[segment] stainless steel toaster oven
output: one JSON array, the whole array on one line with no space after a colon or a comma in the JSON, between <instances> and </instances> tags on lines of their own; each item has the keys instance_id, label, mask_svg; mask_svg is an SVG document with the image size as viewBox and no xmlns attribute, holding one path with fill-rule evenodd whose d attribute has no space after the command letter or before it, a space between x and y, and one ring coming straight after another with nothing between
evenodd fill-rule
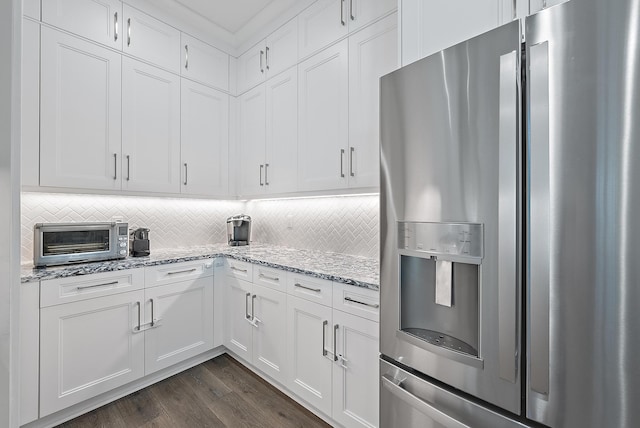
<instances>
[{"instance_id":1,"label":"stainless steel toaster oven","mask_svg":"<svg viewBox=\"0 0 640 428\"><path fill-rule=\"evenodd\" d=\"M34 267L40 267L117 259L127 258L129 241L128 234L128 223L120 222L88 223L39 223L34 225Z\"/></svg>"}]
</instances>

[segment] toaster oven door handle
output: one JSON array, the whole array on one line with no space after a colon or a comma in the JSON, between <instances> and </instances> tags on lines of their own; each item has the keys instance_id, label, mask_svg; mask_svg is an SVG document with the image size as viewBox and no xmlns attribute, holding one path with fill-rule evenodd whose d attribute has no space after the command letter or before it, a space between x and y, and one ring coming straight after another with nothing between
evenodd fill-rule
<instances>
[{"instance_id":1,"label":"toaster oven door handle","mask_svg":"<svg viewBox=\"0 0 640 428\"><path fill-rule=\"evenodd\" d=\"M77 290L81 290L94 288L112 285L118 284L120 282L116 280L117 281L112 281L110 282L92 285L86 286L80 286L76 287Z\"/></svg>"}]
</instances>

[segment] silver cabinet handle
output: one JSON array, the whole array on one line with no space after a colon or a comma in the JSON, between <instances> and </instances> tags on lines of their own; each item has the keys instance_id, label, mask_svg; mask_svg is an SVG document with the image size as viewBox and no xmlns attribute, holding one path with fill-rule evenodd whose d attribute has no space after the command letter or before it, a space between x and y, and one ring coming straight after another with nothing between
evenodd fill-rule
<instances>
[{"instance_id":1,"label":"silver cabinet handle","mask_svg":"<svg viewBox=\"0 0 640 428\"><path fill-rule=\"evenodd\" d=\"M130 46L131 40L131 18L128 18L127 23L127 46Z\"/></svg>"},{"instance_id":2,"label":"silver cabinet handle","mask_svg":"<svg viewBox=\"0 0 640 428\"><path fill-rule=\"evenodd\" d=\"M154 316L154 299L150 299L151 307L151 318L150 327L153 327L155 323Z\"/></svg>"},{"instance_id":3,"label":"silver cabinet handle","mask_svg":"<svg viewBox=\"0 0 640 428\"><path fill-rule=\"evenodd\" d=\"M184 46L185 50L185 69L188 70L189 56L188 45L186 45Z\"/></svg>"},{"instance_id":4,"label":"silver cabinet handle","mask_svg":"<svg viewBox=\"0 0 640 428\"><path fill-rule=\"evenodd\" d=\"M130 156L128 155L126 156L127 162L127 174L126 181L130 181Z\"/></svg>"},{"instance_id":5,"label":"silver cabinet handle","mask_svg":"<svg viewBox=\"0 0 640 428\"><path fill-rule=\"evenodd\" d=\"M322 324L322 355L326 357L328 353L325 346L326 340L326 328L328 324L328 320L324 320Z\"/></svg>"},{"instance_id":6,"label":"silver cabinet handle","mask_svg":"<svg viewBox=\"0 0 640 428\"><path fill-rule=\"evenodd\" d=\"M251 298L251 319L255 319L255 300L257 296L255 293Z\"/></svg>"},{"instance_id":7,"label":"silver cabinet handle","mask_svg":"<svg viewBox=\"0 0 640 428\"><path fill-rule=\"evenodd\" d=\"M345 0L341 0L340 9L340 17L341 25L346 26L346 23L344 19L344 8Z\"/></svg>"},{"instance_id":8,"label":"silver cabinet handle","mask_svg":"<svg viewBox=\"0 0 640 428\"><path fill-rule=\"evenodd\" d=\"M355 149L356 148L352 147L350 149L350 176L354 178L355 174L353 168L353 161Z\"/></svg>"},{"instance_id":9,"label":"silver cabinet handle","mask_svg":"<svg viewBox=\"0 0 640 428\"><path fill-rule=\"evenodd\" d=\"M269 70L269 51L270 49L267 45L265 52L265 56L266 70Z\"/></svg>"},{"instance_id":10,"label":"silver cabinet handle","mask_svg":"<svg viewBox=\"0 0 640 428\"><path fill-rule=\"evenodd\" d=\"M100 287L118 284L120 282L118 281L112 281L110 282L93 285L85 286L79 286L75 288L78 290L90 289L93 288Z\"/></svg>"},{"instance_id":11,"label":"silver cabinet handle","mask_svg":"<svg viewBox=\"0 0 640 428\"><path fill-rule=\"evenodd\" d=\"M188 183L188 164L186 163L184 163L185 175L184 185L186 186Z\"/></svg>"},{"instance_id":12,"label":"silver cabinet handle","mask_svg":"<svg viewBox=\"0 0 640 428\"><path fill-rule=\"evenodd\" d=\"M434 405L418 397L410 392L402 386L403 381L390 378L390 376L385 374L381 378L383 386L395 396L403 401L415 409L419 411L434 421L439 423L440 425L452 428L471 428L471 427L461 422L444 412L435 407Z\"/></svg>"},{"instance_id":13,"label":"silver cabinet handle","mask_svg":"<svg viewBox=\"0 0 640 428\"><path fill-rule=\"evenodd\" d=\"M117 153L115 153L113 154L114 160L114 174L113 179L116 180L117 178Z\"/></svg>"},{"instance_id":14,"label":"silver cabinet handle","mask_svg":"<svg viewBox=\"0 0 640 428\"><path fill-rule=\"evenodd\" d=\"M547 0L543 0L542 4L544 9L545 8L547 7Z\"/></svg>"},{"instance_id":15,"label":"silver cabinet handle","mask_svg":"<svg viewBox=\"0 0 640 428\"><path fill-rule=\"evenodd\" d=\"M353 22L355 19L355 17L353 5L353 0L350 0L350 18Z\"/></svg>"},{"instance_id":16,"label":"silver cabinet handle","mask_svg":"<svg viewBox=\"0 0 640 428\"><path fill-rule=\"evenodd\" d=\"M247 319L251 319L251 315L249 314L248 301L248 297L252 296L251 295L251 293L246 293L245 298L245 318Z\"/></svg>"},{"instance_id":17,"label":"silver cabinet handle","mask_svg":"<svg viewBox=\"0 0 640 428\"><path fill-rule=\"evenodd\" d=\"M275 277L273 277L265 275L261 273L259 275L260 278L269 279L267 280L279 281L280 279L281 278Z\"/></svg>"},{"instance_id":18,"label":"silver cabinet handle","mask_svg":"<svg viewBox=\"0 0 640 428\"><path fill-rule=\"evenodd\" d=\"M513 12L512 17L515 20L517 16L517 0L513 0L512 3Z\"/></svg>"},{"instance_id":19,"label":"silver cabinet handle","mask_svg":"<svg viewBox=\"0 0 640 428\"><path fill-rule=\"evenodd\" d=\"M188 273L193 272L197 270L197 268L192 268L190 269L186 269L184 270L167 272L167 275L171 275L183 273Z\"/></svg>"},{"instance_id":20,"label":"silver cabinet handle","mask_svg":"<svg viewBox=\"0 0 640 428\"><path fill-rule=\"evenodd\" d=\"M261 73L264 73L263 60L264 55L264 51L262 50L260 50L260 69Z\"/></svg>"},{"instance_id":21,"label":"silver cabinet handle","mask_svg":"<svg viewBox=\"0 0 640 428\"><path fill-rule=\"evenodd\" d=\"M337 352L337 334L339 329L339 325L337 324L334 325L333 345L333 358L334 362L337 362L338 361Z\"/></svg>"},{"instance_id":22,"label":"silver cabinet handle","mask_svg":"<svg viewBox=\"0 0 640 428\"><path fill-rule=\"evenodd\" d=\"M346 150L342 149L340 151L340 177L343 178L345 177L343 169L343 160L345 151Z\"/></svg>"},{"instance_id":23,"label":"silver cabinet handle","mask_svg":"<svg viewBox=\"0 0 640 428\"><path fill-rule=\"evenodd\" d=\"M268 177L268 170L269 164L265 164L264 175L265 180L265 185L269 186Z\"/></svg>"},{"instance_id":24,"label":"silver cabinet handle","mask_svg":"<svg viewBox=\"0 0 640 428\"><path fill-rule=\"evenodd\" d=\"M376 309L380 307L380 305L379 304L375 304L363 302L359 301L347 296L347 297L344 298L345 301L348 301L354 303L371 307Z\"/></svg>"},{"instance_id":25,"label":"silver cabinet handle","mask_svg":"<svg viewBox=\"0 0 640 428\"><path fill-rule=\"evenodd\" d=\"M234 266L230 266L230 267L232 270L246 273L249 271L246 269L244 269L238 268Z\"/></svg>"},{"instance_id":26,"label":"silver cabinet handle","mask_svg":"<svg viewBox=\"0 0 640 428\"><path fill-rule=\"evenodd\" d=\"M262 180L262 176L264 165L261 164L259 168L259 172L260 186L264 186L264 184Z\"/></svg>"},{"instance_id":27,"label":"silver cabinet handle","mask_svg":"<svg viewBox=\"0 0 640 428\"><path fill-rule=\"evenodd\" d=\"M322 290L318 288L313 288L302 285L299 283L295 283L294 286L300 288L305 289L311 291L317 292L321 292Z\"/></svg>"},{"instance_id":28,"label":"silver cabinet handle","mask_svg":"<svg viewBox=\"0 0 640 428\"><path fill-rule=\"evenodd\" d=\"M141 302L137 301L139 302L136 302L137 306L137 319L138 323L137 327L137 331L140 331L141 327Z\"/></svg>"},{"instance_id":29,"label":"silver cabinet handle","mask_svg":"<svg viewBox=\"0 0 640 428\"><path fill-rule=\"evenodd\" d=\"M117 10L114 14L114 41L117 41L118 39L118 14Z\"/></svg>"}]
</instances>

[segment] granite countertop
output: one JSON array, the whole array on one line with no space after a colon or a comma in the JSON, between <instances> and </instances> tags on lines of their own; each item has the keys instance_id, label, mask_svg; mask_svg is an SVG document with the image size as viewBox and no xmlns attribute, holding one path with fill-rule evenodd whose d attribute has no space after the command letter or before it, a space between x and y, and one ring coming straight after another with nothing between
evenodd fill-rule
<instances>
[{"instance_id":1,"label":"granite countertop","mask_svg":"<svg viewBox=\"0 0 640 428\"><path fill-rule=\"evenodd\" d=\"M217 244L184 248L157 250L152 249L152 256L110 261L72 265L39 269L35 269L30 265L23 265L21 273L21 282L24 283L57 278L75 276L182 262L217 257L225 257L320 278L375 290L379 290L379 262L375 259L329 252L296 249L257 243L253 243L249 246L239 247L231 247L225 244Z\"/></svg>"}]
</instances>

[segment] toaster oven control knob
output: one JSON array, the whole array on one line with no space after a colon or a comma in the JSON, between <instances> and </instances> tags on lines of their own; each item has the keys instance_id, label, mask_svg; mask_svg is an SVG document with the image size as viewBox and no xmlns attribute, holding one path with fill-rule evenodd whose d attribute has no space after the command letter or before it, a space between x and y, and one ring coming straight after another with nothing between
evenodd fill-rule
<instances>
[{"instance_id":1,"label":"toaster oven control knob","mask_svg":"<svg viewBox=\"0 0 640 428\"><path fill-rule=\"evenodd\" d=\"M126 242L121 242L120 245L120 247L124 248L124 246L125 248L127 244L126 243Z\"/></svg>"},{"instance_id":2,"label":"toaster oven control knob","mask_svg":"<svg viewBox=\"0 0 640 428\"><path fill-rule=\"evenodd\" d=\"M122 255L126 255L126 251L124 250L120 250L119 254L120 253Z\"/></svg>"}]
</instances>

